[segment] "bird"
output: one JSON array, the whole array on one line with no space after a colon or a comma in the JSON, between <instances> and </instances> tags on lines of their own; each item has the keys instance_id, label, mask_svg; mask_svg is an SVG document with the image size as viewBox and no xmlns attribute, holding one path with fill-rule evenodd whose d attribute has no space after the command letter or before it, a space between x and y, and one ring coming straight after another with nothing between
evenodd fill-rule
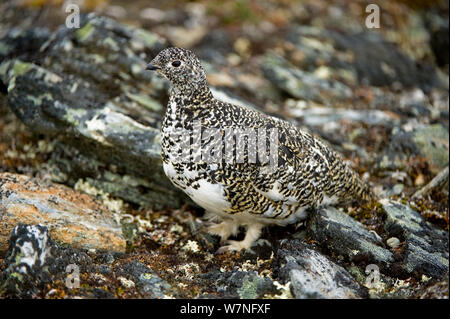
<instances>
[{"instance_id":1,"label":"bird","mask_svg":"<svg viewBox=\"0 0 450 319\"><path fill-rule=\"evenodd\" d=\"M249 249L260 236L264 227L274 225L283 226L304 220L312 209L338 204L345 201L369 201L373 196L370 187L326 142L284 120L261 112L253 108L232 104L216 99L209 88L205 71L198 57L190 50L177 47L169 47L159 52L147 65L146 70L155 71L170 81L169 99L161 128L161 153L164 172L173 184L187 194L192 200L206 211L205 215L211 220L207 229L208 233L219 236L221 245L217 253ZM243 240L228 240L238 234L240 228L246 230Z\"/></svg>"}]
</instances>

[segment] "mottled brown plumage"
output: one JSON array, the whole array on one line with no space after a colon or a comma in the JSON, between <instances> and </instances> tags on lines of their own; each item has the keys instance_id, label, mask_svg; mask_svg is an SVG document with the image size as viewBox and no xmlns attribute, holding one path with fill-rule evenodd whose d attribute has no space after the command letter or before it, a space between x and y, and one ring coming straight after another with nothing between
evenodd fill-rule
<instances>
[{"instance_id":1,"label":"mottled brown plumage","mask_svg":"<svg viewBox=\"0 0 450 319\"><path fill-rule=\"evenodd\" d=\"M218 251L237 250L249 247L259 237L262 227L273 224L286 225L305 218L307 208L333 204L345 200L369 199L371 193L368 187L353 170L344 163L341 157L322 141L287 122L247 108L220 101L214 98L207 85L205 72L196 56L190 51L178 48L168 48L159 53L149 65L149 69L156 70L169 79L172 84L169 101L162 128L162 155L165 172L174 185L186 192L193 200L213 216L217 217L223 222L210 226L209 231L220 236L223 242L231 235L236 233L240 225L248 227L244 241L229 241ZM242 142L247 146L239 158L237 152ZM268 156L264 158L260 150L268 150L274 145L275 152L266 152ZM222 155L213 161L204 154ZM251 139L251 132L255 132L256 139ZM234 151L230 151L229 145L235 145Z\"/></svg>"}]
</instances>

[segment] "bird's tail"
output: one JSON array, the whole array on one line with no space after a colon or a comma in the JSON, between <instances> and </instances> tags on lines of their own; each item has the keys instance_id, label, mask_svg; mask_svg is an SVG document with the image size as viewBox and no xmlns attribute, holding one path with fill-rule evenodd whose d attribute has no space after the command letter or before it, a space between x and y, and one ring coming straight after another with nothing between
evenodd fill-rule
<instances>
[{"instance_id":1,"label":"bird's tail","mask_svg":"<svg viewBox=\"0 0 450 319\"><path fill-rule=\"evenodd\" d=\"M339 173L337 177L339 180L339 188L336 195L342 202L349 201L370 201L377 198L372 191L369 184L360 177L358 173L342 161L339 161L334 171Z\"/></svg>"},{"instance_id":2,"label":"bird's tail","mask_svg":"<svg viewBox=\"0 0 450 319\"><path fill-rule=\"evenodd\" d=\"M347 199L362 201L370 201L376 199L375 195L371 189L370 185L359 176L359 174L352 169L350 167L346 166L347 173L350 178L350 183L351 187L347 193L348 194Z\"/></svg>"}]
</instances>

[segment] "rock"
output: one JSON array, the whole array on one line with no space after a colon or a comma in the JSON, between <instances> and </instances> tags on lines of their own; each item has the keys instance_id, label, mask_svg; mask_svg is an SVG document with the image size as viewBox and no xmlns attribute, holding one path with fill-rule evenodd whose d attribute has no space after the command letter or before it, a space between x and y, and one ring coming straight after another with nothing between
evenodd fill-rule
<instances>
[{"instance_id":1,"label":"rock","mask_svg":"<svg viewBox=\"0 0 450 319\"><path fill-rule=\"evenodd\" d=\"M92 260L85 252L69 247L64 247L57 244L51 237L48 228L42 225L29 225L19 224L13 231L9 240L9 247L6 255L4 272L0 276L0 296L4 297L23 298L33 298L40 297L47 285L59 282L65 283L67 288L67 279L69 274L79 274L87 272L91 270ZM95 292L88 292L98 299L102 295L97 295ZM75 280L70 282L75 284Z\"/></svg>"},{"instance_id":2,"label":"rock","mask_svg":"<svg viewBox=\"0 0 450 319\"><path fill-rule=\"evenodd\" d=\"M420 299L447 299L448 301L448 294L449 280L447 275L447 278L444 280L440 282L434 284L429 287L420 295Z\"/></svg>"},{"instance_id":3,"label":"rock","mask_svg":"<svg viewBox=\"0 0 450 319\"><path fill-rule=\"evenodd\" d=\"M276 256L280 276L283 281L291 280L291 290L294 296L299 299L347 299L362 298L367 296L367 290L359 285L353 277L342 267L336 264L323 255L316 251L307 247L301 240L287 240L282 242Z\"/></svg>"},{"instance_id":4,"label":"rock","mask_svg":"<svg viewBox=\"0 0 450 319\"><path fill-rule=\"evenodd\" d=\"M387 238L386 242L389 247L393 248L397 248L400 244L400 240L396 237L392 237L388 239Z\"/></svg>"},{"instance_id":5,"label":"rock","mask_svg":"<svg viewBox=\"0 0 450 319\"><path fill-rule=\"evenodd\" d=\"M329 79L322 79L308 72L303 71L295 67L280 56L272 54L266 54L262 66L263 73L275 86L292 96L299 99L310 100L326 104L330 104L335 100L341 100L350 97L352 93L349 87L337 81Z\"/></svg>"},{"instance_id":6,"label":"rock","mask_svg":"<svg viewBox=\"0 0 450 319\"><path fill-rule=\"evenodd\" d=\"M386 112L379 110L363 110L341 109L337 109L330 107L315 107L313 106L305 108L301 107L298 105L293 104L291 109L288 110L290 116L301 119L305 125L312 126L327 125L332 122L337 122L341 120L348 120L354 123L360 122L369 125L390 125L398 123L398 119L394 117Z\"/></svg>"},{"instance_id":7,"label":"rock","mask_svg":"<svg viewBox=\"0 0 450 319\"><path fill-rule=\"evenodd\" d=\"M263 277L254 271L235 271L227 272L213 271L199 276L204 280L211 281L211 284L215 286L217 290L217 292L221 294L222 298L245 299L252 299L261 298L266 294L275 294L278 292L272 280L268 277Z\"/></svg>"},{"instance_id":8,"label":"rock","mask_svg":"<svg viewBox=\"0 0 450 319\"><path fill-rule=\"evenodd\" d=\"M196 45L195 50L196 54L201 58L215 65L223 66L227 65L226 55L231 51L232 47L232 40L229 32L222 29L214 29L209 31L201 41Z\"/></svg>"},{"instance_id":9,"label":"rock","mask_svg":"<svg viewBox=\"0 0 450 319\"><path fill-rule=\"evenodd\" d=\"M396 128L393 132L388 145L385 151L377 160L377 165L380 170L395 170L405 168L407 161L411 156L420 156L426 159L433 173L437 173L449 164L449 132L442 124L424 125L416 124L410 128Z\"/></svg>"},{"instance_id":10,"label":"rock","mask_svg":"<svg viewBox=\"0 0 450 319\"><path fill-rule=\"evenodd\" d=\"M111 281L106 277L112 270L104 272L106 276L96 272L109 266L101 264L106 255L118 257L124 255L117 253L97 253L92 249L88 251L60 245L51 237L49 229L42 225L31 225L19 224L13 231L9 240L9 247L4 262L1 267L5 270L0 274L0 297L15 298L40 298L50 296L58 291L66 290L61 297L65 295L88 298L113 298L115 294L102 288L106 284L110 285ZM94 278L95 284L88 278ZM92 287L97 284L101 287Z\"/></svg>"},{"instance_id":11,"label":"rock","mask_svg":"<svg viewBox=\"0 0 450 319\"><path fill-rule=\"evenodd\" d=\"M9 252L6 259L7 267L3 274L0 286L0 296L5 296L16 295L20 297L34 297L41 285L50 282L50 275L46 266L51 253L51 241L47 227L40 225L34 225L30 226L21 224L14 228L10 240Z\"/></svg>"},{"instance_id":12,"label":"rock","mask_svg":"<svg viewBox=\"0 0 450 319\"><path fill-rule=\"evenodd\" d=\"M385 197L390 197L395 195L399 195L403 192L404 186L403 184L395 184L391 189L386 192Z\"/></svg>"},{"instance_id":13,"label":"rock","mask_svg":"<svg viewBox=\"0 0 450 319\"><path fill-rule=\"evenodd\" d=\"M448 16L442 16L437 15L431 11L428 11L425 17L426 23L430 33L429 39L432 50L436 60L437 65L444 67L449 64L449 21Z\"/></svg>"},{"instance_id":14,"label":"rock","mask_svg":"<svg viewBox=\"0 0 450 319\"><path fill-rule=\"evenodd\" d=\"M135 283L134 282L123 277L118 277L119 282L120 282L123 287L128 289L133 288L135 287Z\"/></svg>"},{"instance_id":15,"label":"rock","mask_svg":"<svg viewBox=\"0 0 450 319\"><path fill-rule=\"evenodd\" d=\"M164 298L166 294L171 288L170 284L164 280L159 277L156 273L140 261L135 260L123 266L123 269L119 270L119 272L123 277L128 284L128 280L132 282L136 285L136 288L141 294L147 298ZM131 279L127 279L127 277Z\"/></svg>"},{"instance_id":16,"label":"rock","mask_svg":"<svg viewBox=\"0 0 450 319\"><path fill-rule=\"evenodd\" d=\"M436 61L439 66L444 66L449 64L449 57L447 53L449 52L449 29L448 22L446 26L442 26L438 29L433 32L431 36L431 45L436 58Z\"/></svg>"},{"instance_id":17,"label":"rock","mask_svg":"<svg viewBox=\"0 0 450 319\"><path fill-rule=\"evenodd\" d=\"M288 34L288 40L294 44L303 57L299 62L302 68L311 72L316 67L325 65L331 69L330 73L337 74L343 70L350 75L354 74L360 84L370 84L376 86L389 86L397 82L406 87L417 86L428 92L433 87L443 87L435 68L429 65L418 63L404 53L398 50L394 44L386 41L380 33L368 32L353 33L349 32L341 32L305 26L293 26Z\"/></svg>"},{"instance_id":18,"label":"rock","mask_svg":"<svg viewBox=\"0 0 450 319\"><path fill-rule=\"evenodd\" d=\"M142 9L139 14L140 18L147 20L149 20L145 22L149 22L152 24L157 24L161 23L166 22L171 19L176 18L176 12L172 10L170 12L169 10L165 11L156 8L148 7L143 9ZM174 21L168 21L174 23L175 19Z\"/></svg>"},{"instance_id":19,"label":"rock","mask_svg":"<svg viewBox=\"0 0 450 319\"><path fill-rule=\"evenodd\" d=\"M394 261L392 253L388 250L384 248L381 238L374 232L367 230L362 224L346 214L332 207L326 207L318 210L312 215L308 225L308 234L321 245L324 245L327 249L336 254L344 256L347 260L362 262L366 264L374 263L380 266L380 268L388 268L390 264Z\"/></svg>"},{"instance_id":20,"label":"rock","mask_svg":"<svg viewBox=\"0 0 450 319\"><path fill-rule=\"evenodd\" d=\"M431 111L433 107L430 102L427 96L420 88L416 88L411 90L404 90L401 94L398 102L393 109L396 113L404 114L404 115L417 118L420 117L428 117L431 115Z\"/></svg>"},{"instance_id":21,"label":"rock","mask_svg":"<svg viewBox=\"0 0 450 319\"><path fill-rule=\"evenodd\" d=\"M401 269L409 274L414 274L420 277L423 274L436 278L441 278L449 271L448 246L448 232L440 229L425 221L421 215L407 206L391 200L383 199L381 202L386 213L386 218L384 226L389 235L403 239L406 243L402 254Z\"/></svg>"},{"instance_id":22,"label":"rock","mask_svg":"<svg viewBox=\"0 0 450 319\"><path fill-rule=\"evenodd\" d=\"M126 243L122 233L121 226L116 222L113 214L102 204L87 194L80 194L65 186L43 182L21 175L6 173L0 173L0 218L2 222L0 228L0 251L6 251L8 239L13 229L20 223L39 224L46 226L53 238L59 242L68 244L77 248L94 249L121 252L125 251Z\"/></svg>"},{"instance_id":23,"label":"rock","mask_svg":"<svg viewBox=\"0 0 450 319\"><path fill-rule=\"evenodd\" d=\"M20 58L25 59L30 58L33 53L39 50L39 49L45 42L49 40L51 34L49 30L45 28L36 28L25 30L18 28L12 28L0 41L0 61L6 60L13 57L17 57L19 51L21 53Z\"/></svg>"},{"instance_id":24,"label":"rock","mask_svg":"<svg viewBox=\"0 0 450 319\"><path fill-rule=\"evenodd\" d=\"M449 134L448 129L439 124L435 124L433 125L427 126L417 129L413 134L413 140L418 147L422 156L426 157L434 171L437 172L441 169L445 168L449 163Z\"/></svg>"}]
</instances>

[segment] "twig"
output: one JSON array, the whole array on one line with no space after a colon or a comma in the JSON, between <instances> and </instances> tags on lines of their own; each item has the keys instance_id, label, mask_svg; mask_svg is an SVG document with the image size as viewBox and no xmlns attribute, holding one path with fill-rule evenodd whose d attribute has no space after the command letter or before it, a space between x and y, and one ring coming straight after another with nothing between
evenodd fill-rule
<instances>
[{"instance_id":1,"label":"twig","mask_svg":"<svg viewBox=\"0 0 450 319\"><path fill-rule=\"evenodd\" d=\"M416 192L412 197L413 198L421 197L422 196L428 193L433 189L442 187L444 184L448 182L449 176L449 167L447 167L443 170L437 175L425 186L421 189Z\"/></svg>"}]
</instances>

